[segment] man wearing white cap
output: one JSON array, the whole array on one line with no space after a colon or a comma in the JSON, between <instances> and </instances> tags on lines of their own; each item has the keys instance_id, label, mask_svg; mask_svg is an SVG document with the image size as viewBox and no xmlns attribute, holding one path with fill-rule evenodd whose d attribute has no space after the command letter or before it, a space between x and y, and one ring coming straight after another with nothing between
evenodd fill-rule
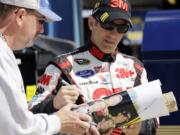
<instances>
[{"instance_id":1,"label":"man wearing white cap","mask_svg":"<svg viewBox=\"0 0 180 135\"><path fill-rule=\"evenodd\" d=\"M22 49L31 45L34 38L36 38L38 34L44 32L43 23L46 21L60 21L62 17L60 17L48 8L49 4L47 0L0 0L0 98L0 121L0 135L49 135L59 133L57 132L67 133L67 132L80 135L85 133L97 135L99 134L97 130L94 126L90 126L91 118L87 115L86 115L71 111L74 105L68 105L62 108L54 114L50 115L45 114L41 113L36 115L32 114L28 109L28 106L26 101L23 81L14 55L12 50L17 50Z\"/></svg>"}]
</instances>

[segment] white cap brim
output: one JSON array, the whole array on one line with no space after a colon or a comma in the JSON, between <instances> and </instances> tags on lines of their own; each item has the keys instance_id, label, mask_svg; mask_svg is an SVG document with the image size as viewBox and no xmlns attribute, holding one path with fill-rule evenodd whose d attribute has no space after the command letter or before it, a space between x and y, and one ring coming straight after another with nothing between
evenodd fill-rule
<instances>
[{"instance_id":1,"label":"white cap brim","mask_svg":"<svg viewBox=\"0 0 180 135\"><path fill-rule=\"evenodd\" d=\"M38 9L37 11L44 16L45 16L48 22L59 21L63 20L62 19L61 17L49 9Z\"/></svg>"}]
</instances>

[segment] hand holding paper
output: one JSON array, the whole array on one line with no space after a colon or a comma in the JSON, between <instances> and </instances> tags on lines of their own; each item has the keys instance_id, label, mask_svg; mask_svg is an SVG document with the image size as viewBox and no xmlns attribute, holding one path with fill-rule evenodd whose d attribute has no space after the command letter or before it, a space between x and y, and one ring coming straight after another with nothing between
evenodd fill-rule
<instances>
[{"instance_id":1,"label":"hand holding paper","mask_svg":"<svg viewBox=\"0 0 180 135\"><path fill-rule=\"evenodd\" d=\"M173 112L178 110L177 107L176 100L172 92L164 94L162 94L161 88L161 84L159 80L155 80L155 81L150 82L119 93L97 100L86 103L81 105L77 108L74 110L86 113L92 116L94 121L97 125L97 127L101 133L107 132L110 128L114 128L122 126L128 126L138 122L157 117L160 117L169 115L169 112Z\"/></svg>"}]
</instances>

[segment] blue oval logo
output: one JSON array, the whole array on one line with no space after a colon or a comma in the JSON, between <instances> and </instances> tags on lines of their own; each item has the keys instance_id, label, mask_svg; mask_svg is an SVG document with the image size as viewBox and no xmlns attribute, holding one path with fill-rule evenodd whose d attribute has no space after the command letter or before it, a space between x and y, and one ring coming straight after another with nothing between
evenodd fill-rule
<instances>
[{"instance_id":1,"label":"blue oval logo","mask_svg":"<svg viewBox=\"0 0 180 135\"><path fill-rule=\"evenodd\" d=\"M83 71L79 71L75 74L78 76L85 78L92 76L95 74L93 70L81 70Z\"/></svg>"}]
</instances>

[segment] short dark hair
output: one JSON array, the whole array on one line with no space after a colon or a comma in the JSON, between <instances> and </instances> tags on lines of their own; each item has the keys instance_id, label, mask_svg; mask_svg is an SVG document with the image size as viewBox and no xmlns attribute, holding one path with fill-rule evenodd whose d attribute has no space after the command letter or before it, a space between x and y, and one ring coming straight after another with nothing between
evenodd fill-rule
<instances>
[{"instance_id":1,"label":"short dark hair","mask_svg":"<svg viewBox=\"0 0 180 135\"><path fill-rule=\"evenodd\" d=\"M16 6L4 4L2 3L0 3L0 18L4 18L8 16L9 14L10 13L17 8Z\"/></svg>"}]
</instances>

